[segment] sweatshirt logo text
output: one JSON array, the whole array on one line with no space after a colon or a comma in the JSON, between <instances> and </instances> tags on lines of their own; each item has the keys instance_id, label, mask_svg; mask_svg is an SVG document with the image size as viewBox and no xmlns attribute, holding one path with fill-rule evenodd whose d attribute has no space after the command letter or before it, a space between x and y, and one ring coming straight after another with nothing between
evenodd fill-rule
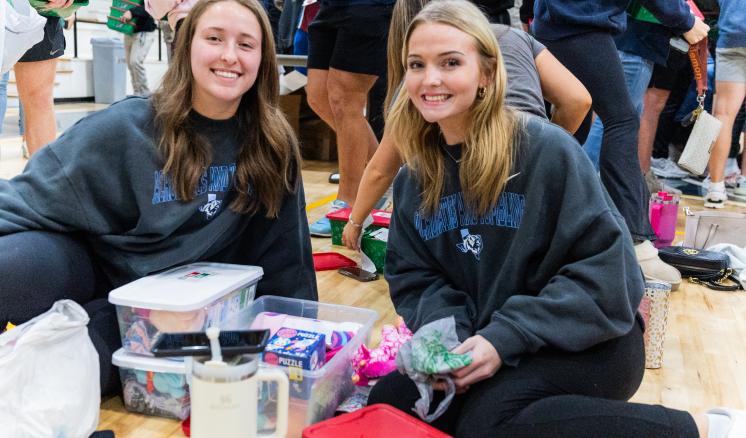
<instances>
[{"instance_id":1,"label":"sweatshirt logo text","mask_svg":"<svg viewBox=\"0 0 746 438\"><path fill-rule=\"evenodd\" d=\"M226 192L230 190L234 187L234 177L236 169L235 164L221 165L208 167L201 176L194 196L200 196L206 193ZM161 170L154 171L154 185L152 201L153 205L179 200L178 196L175 192L171 178Z\"/></svg>"},{"instance_id":2,"label":"sweatshirt logo text","mask_svg":"<svg viewBox=\"0 0 746 438\"><path fill-rule=\"evenodd\" d=\"M515 229L519 228L524 211L525 201L525 195L509 192L503 192L494 207L484 215L478 215L465 207L462 191L445 197L441 198L439 207L433 215L427 215L421 210L417 210L414 215L414 224L421 238L426 241L433 239L445 232L460 228L465 228L475 225L487 225Z\"/></svg>"}]
</instances>

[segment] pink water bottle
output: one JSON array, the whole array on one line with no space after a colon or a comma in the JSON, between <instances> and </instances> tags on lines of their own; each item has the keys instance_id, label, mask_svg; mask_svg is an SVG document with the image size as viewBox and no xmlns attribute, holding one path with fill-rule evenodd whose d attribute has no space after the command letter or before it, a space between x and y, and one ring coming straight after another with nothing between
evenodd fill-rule
<instances>
[{"instance_id":1,"label":"pink water bottle","mask_svg":"<svg viewBox=\"0 0 746 438\"><path fill-rule=\"evenodd\" d=\"M660 191L652 195L649 206L649 216L651 225L658 238L654 243L655 247L658 248L671 245L675 236L679 199L677 195L671 194L664 191Z\"/></svg>"}]
</instances>

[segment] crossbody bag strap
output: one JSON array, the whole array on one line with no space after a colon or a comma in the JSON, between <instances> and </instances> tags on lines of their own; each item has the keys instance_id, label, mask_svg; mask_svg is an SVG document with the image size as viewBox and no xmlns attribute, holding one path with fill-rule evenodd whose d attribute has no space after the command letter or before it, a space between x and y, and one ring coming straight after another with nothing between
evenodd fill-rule
<instances>
[{"instance_id":1,"label":"crossbody bag strap","mask_svg":"<svg viewBox=\"0 0 746 438\"><path fill-rule=\"evenodd\" d=\"M731 292L733 291L742 290L743 288L740 282L733 274L733 270L729 268L718 273L695 277L689 277L689 281L696 284L700 284L714 290ZM734 283L733 285L723 284L727 279Z\"/></svg>"},{"instance_id":2,"label":"crossbody bag strap","mask_svg":"<svg viewBox=\"0 0 746 438\"><path fill-rule=\"evenodd\" d=\"M696 115L698 116L704 108L704 103L708 88L707 62L708 56L708 39L704 38L697 43L696 44L690 45L688 53L697 87L697 98L698 106Z\"/></svg>"},{"instance_id":3,"label":"crossbody bag strap","mask_svg":"<svg viewBox=\"0 0 746 438\"><path fill-rule=\"evenodd\" d=\"M743 286L740 281L734 274L732 271L728 276L727 279L732 281L737 285L737 289L735 290L744 290Z\"/></svg>"},{"instance_id":4,"label":"crossbody bag strap","mask_svg":"<svg viewBox=\"0 0 746 438\"><path fill-rule=\"evenodd\" d=\"M742 289L739 283L732 285L725 285L715 281L710 281L701 283L707 287L714 290L728 292L733 292Z\"/></svg>"}]
</instances>

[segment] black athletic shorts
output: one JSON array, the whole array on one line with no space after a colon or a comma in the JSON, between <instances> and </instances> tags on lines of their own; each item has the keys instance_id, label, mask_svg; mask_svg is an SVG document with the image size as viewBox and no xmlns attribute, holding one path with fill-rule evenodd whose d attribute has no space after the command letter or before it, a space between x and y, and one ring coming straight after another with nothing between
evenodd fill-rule
<instances>
[{"instance_id":1,"label":"black athletic shorts","mask_svg":"<svg viewBox=\"0 0 746 438\"><path fill-rule=\"evenodd\" d=\"M308 28L309 47L308 68L326 70L332 68L349 72L382 76L386 70L386 62L387 40L393 5L348 5L344 6L330 5L322 1L318 14Z\"/></svg>"},{"instance_id":2,"label":"black athletic shorts","mask_svg":"<svg viewBox=\"0 0 746 438\"><path fill-rule=\"evenodd\" d=\"M648 88L656 88L671 91L674 87L679 77L688 73L686 72L691 70L687 54L681 53L671 48L667 61L667 65L654 64L652 75Z\"/></svg>"},{"instance_id":3,"label":"black athletic shorts","mask_svg":"<svg viewBox=\"0 0 746 438\"><path fill-rule=\"evenodd\" d=\"M44 28L44 36L42 40L31 48L20 58L18 62L31 62L42 61L61 57L64 53L66 45L61 19L57 17L44 17L47 21Z\"/></svg>"}]
</instances>

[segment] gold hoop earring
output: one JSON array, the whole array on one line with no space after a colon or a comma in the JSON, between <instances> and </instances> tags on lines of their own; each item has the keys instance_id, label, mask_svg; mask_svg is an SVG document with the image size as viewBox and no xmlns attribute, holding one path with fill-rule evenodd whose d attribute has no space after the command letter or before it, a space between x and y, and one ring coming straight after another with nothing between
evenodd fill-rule
<instances>
[{"instance_id":1,"label":"gold hoop earring","mask_svg":"<svg viewBox=\"0 0 746 438\"><path fill-rule=\"evenodd\" d=\"M477 98L480 99L484 99L484 98L486 94L486 88L484 87L479 87L477 91Z\"/></svg>"}]
</instances>

